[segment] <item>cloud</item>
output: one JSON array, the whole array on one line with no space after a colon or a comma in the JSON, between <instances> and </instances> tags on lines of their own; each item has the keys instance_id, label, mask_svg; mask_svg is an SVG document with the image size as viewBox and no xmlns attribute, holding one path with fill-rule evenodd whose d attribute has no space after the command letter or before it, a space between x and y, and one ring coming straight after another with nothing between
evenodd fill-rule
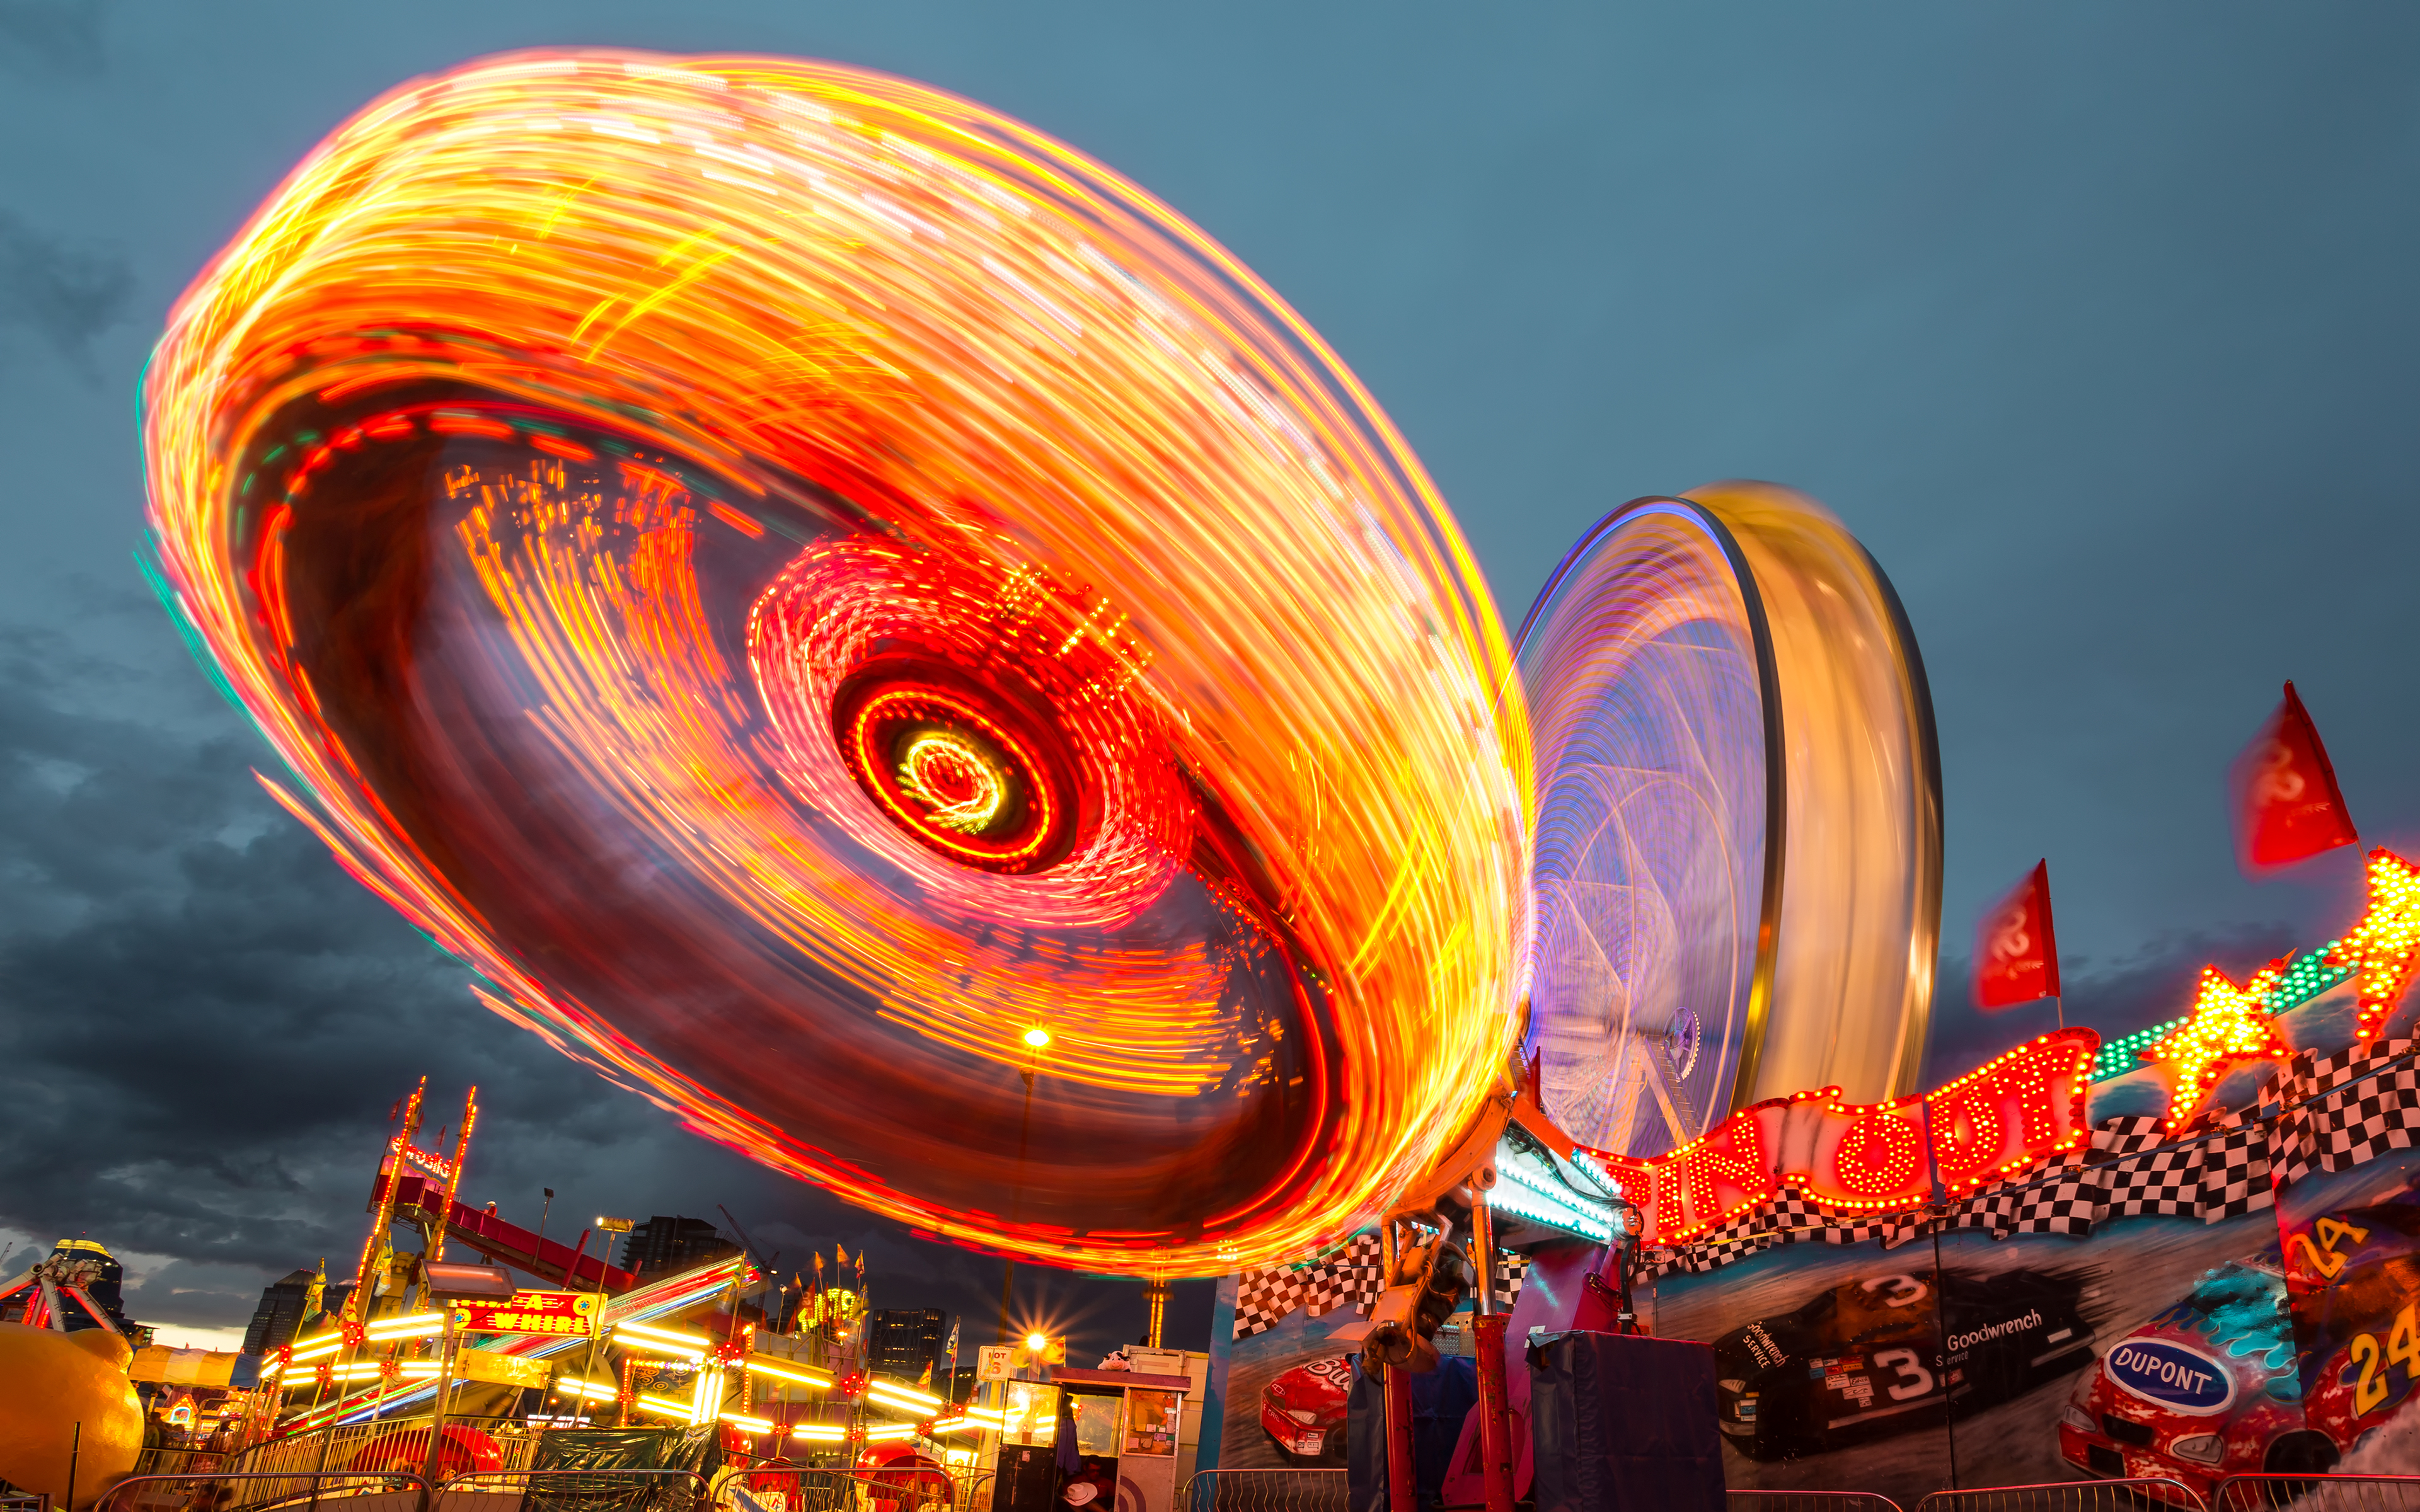
<instances>
[{"instance_id":1,"label":"cloud","mask_svg":"<svg viewBox=\"0 0 2420 1512\"><path fill-rule=\"evenodd\" d=\"M60 358L88 373L92 343L99 334L125 319L136 282L125 257L44 234L8 211L0 210L0 332L18 332L36 337Z\"/></svg>"},{"instance_id":2,"label":"cloud","mask_svg":"<svg viewBox=\"0 0 2420 1512\"><path fill-rule=\"evenodd\" d=\"M2065 964L2064 1023L2093 1026L2105 1041L2182 1015L2189 1010L2202 965L2213 963L2241 981L2269 959L2321 944L2321 940L2280 922L2271 921L2162 934L2123 957ZM1949 958L1938 972L1932 1026L1921 1085L1934 1088L2060 1022L2050 1000L1986 1014L1973 1006L1969 994L1970 963Z\"/></svg>"},{"instance_id":3,"label":"cloud","mask_svg":"<svg viewBox=\"0 0 2420 1512\"><path fill-rule=\"evenodd\" d=\"M350 1275L390 1105L425 1072L431 1087L424 1144L459 1119L464 1088L477 1084L481 1111L463 1196L535 1227L543 1186L557 1190L549 1233L567 1239L597 1216L680 1212L723 1224L725 1206L783 1273L810 1269L812 1250L866 1252L876 1306L939 1306L966 1317L965 1346L991 1342L999 1303L1000 1261L929 1243L681 1131L658 1108L613 1087L475 1005L466 974L342 872L316 841L271 804L250 770L266 750L230 709L211 699L151 607L152 664L100 657L60 632L0 624L0 1228L33 1239L4 1269L13 1273L57 1237L89 1233L129 1260L128 1313L139 1320L204 1328L240 1326L269 1281L326 1257L333 1276ZM1132 1340L1142 1325L1140 1287L1020 1267L1016 1323L1047 1320L1078 1333L1080 1352ZM1177 1298L1171 1338L1197 1347L1207 1334L1210 1288L1200 1283ZM130 612L132 594L101 594L85 607L92 624Z\"/></svg>"},{"instance_id":4,"label":"cloud","mask_svg":"<svg viewBox=\"0 0 2420 1512\"><path fill-rule=\"evenodd\" d=\"M39 71L85 78L101 72L106 60L103 40L104 7L96 0L0 0L0 57L27 74Z\"/></svg>"}]
</instances>

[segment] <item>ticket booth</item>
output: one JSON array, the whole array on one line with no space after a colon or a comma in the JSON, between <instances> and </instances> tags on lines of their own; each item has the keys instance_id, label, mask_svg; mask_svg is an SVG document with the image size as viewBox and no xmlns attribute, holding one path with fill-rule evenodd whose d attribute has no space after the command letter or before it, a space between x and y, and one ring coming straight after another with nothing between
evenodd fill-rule
<instances>
[{"instance_id":1,"label":"ticket booth","mask_svg":"<svg viewBox=\"0 0 2420 1512\"><path fill-rule=\"evenodd\" d=\"M1069 1486L1090 1506L1067 1500L1063 1490L1063 1512L1175 1512L1180 1442L1189 1381L1187 1376L1063 1367L1053 1367L1050 1381L1070 1396L1084 1469L1078 1473L1087 1486Z\"/></svg>"}]
</instances>

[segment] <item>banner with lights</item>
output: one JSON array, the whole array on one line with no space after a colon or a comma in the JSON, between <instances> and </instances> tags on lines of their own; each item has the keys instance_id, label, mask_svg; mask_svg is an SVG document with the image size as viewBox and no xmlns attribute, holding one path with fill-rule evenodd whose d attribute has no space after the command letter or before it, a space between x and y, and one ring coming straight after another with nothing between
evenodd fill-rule
<instances>
[{"instance_id":1,"label":"banner with lights","mask_svg":"<svg viewBox=\"0 0 2420 1512\"><path fill-rule=\"evenodd\" d=\"M2045 1034L1929 1094L1871 1105L1842 1103L1835 1088L1754 1104L1686 1146L1647 1161L1590 1150L1614 1176L1644 1219L1643 1244L1684 1242L1790 1188L1821 1206L1855 1211L1906 1210L1930 1198L1934 1170L1953 1198L2078 1146L2085 1137L2085 1086L2100 1041L2093 1030L2074 1026Z\"/></svg>"},{"instance_id":2,"label":"banner with lights","mask_svg":"<svg viewBox=\"0 0 2420 1512\"><path fill-rule=\"evenodd\" d=\"M601 1299L597 1293L551 1290L520 1290L503 1302L474 1302L455 1308L455 1325L458 1330L477 1333L541 1335L582 1338L595 1335Z\"/></svg>"}]
</instances>

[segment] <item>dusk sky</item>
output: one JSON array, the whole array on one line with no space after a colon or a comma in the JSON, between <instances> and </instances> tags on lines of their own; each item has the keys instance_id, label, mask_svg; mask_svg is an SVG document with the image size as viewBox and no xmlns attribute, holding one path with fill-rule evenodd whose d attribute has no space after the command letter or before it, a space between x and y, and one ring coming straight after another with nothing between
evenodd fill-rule
<instances>
[{"instance_id":1,"label":"dusk sky","mask_svg":"<svg viewBox=\"0 0 2420 1512\"><path fill-rule=\"evenodd\" d=\"M359 106L405 79L503 49L572 44L820 56L916 77L1020 116L1136 179L1238 254L1325 335L1403 427L1467 532L1510 625L1579 532L1622 500L1734 476L1786 482L1829 503L1892 576L1921 642L1942 734L1948 862L1931 1072L1950 1073L2049 1024L2047 1007L1984 1019L1966 1005L1963 959L1978 908L2047 856L2069 978L2068 1018L2113 1035L2177 1013L2203 960L2237 972L2334 933L2359 900L2349 851L2256 885L2235 869L2222 776L2291 677L2320 728L2366 841L2420 855L2413 623L2420 597L2420 12L2404 6L2160 4L1035 7L1011 4L64 4L0 2L0 1244L89 1233L130 1258L132 1315L193 1331L240 1329L266 1280L322 1257L349 1270L389 1104L425 1072L446 1122L474 1079L484 1109L465 1196L529 1223L551 1184L559 1235L598 1212L734 1214L787 1271L814 1248L870 1246L876 1305L949 1306L989 1343L998 1265L930 1246L703 1142L474 1005L464 974L347 878L252 779L269 752L197 670L135 568L144 529L136 385L169 304L302 154ZM1097 1353L1140 1329L1140 1288L1025 1273L1019 1319L1054 1318ZM1171 1342L1202 1347L1208 1287L1185 1288Z\"/></svg>"}]
</instances>

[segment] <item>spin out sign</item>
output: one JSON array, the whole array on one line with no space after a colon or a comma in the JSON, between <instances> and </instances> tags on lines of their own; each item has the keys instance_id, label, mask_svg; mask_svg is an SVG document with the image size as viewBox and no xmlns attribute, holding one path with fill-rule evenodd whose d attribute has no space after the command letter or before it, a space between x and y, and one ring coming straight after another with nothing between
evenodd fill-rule
<instances>
[{"instance_id":1,"label":"spin out sign","mask_svg":"<svg viewBox=\"0 0 2420 1512\"><path fill-rule=\"evenodd\" d=\"M1835 1088L1754 1104L1675 1152L1643 1161L1596 1152L1647 1220L1642 1243L1666 1244L1688 1241L1791 1187L1823 1208L1905 1211L1930 1200L1935 1170L1950 1197L1959 1196L2075 1146L2084 1138L2084 1084L2100 1041L2094 1032L2077 1026L2044 1035L1927 1095L1866 1105L1842 1103Z\"/></svg>"}]
</instances>

